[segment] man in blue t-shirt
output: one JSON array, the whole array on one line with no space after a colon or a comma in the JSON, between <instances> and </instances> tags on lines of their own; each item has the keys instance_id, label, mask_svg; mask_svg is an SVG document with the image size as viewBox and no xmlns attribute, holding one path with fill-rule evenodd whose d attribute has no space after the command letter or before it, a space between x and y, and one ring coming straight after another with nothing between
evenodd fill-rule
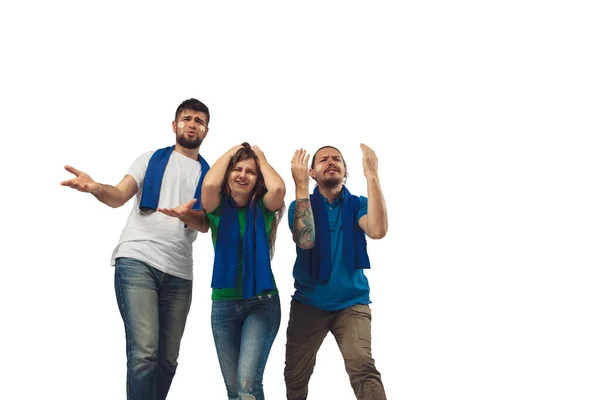
<instances>
[{"instance_id":1,"label":"man in blue t-shirt","mask_svg":"<svg viewBox=\"0 0 600 400\"><path fill-rule=\"evenodd\" d=\"M366 246L365 234L373 240L385 237L388 228L386 205L379 182L377 157L372 149L361 143L363 155L363 168L367 183L368 198L351 194L344 184L347 176L346 162L338 149L331 146L324 146L315 153L309 170L308 165L309 156L303 148L296 151L292 160L292 173L296 189L296 199L289 207L289 223L297 248L297 258L294 266L295 290L291 303L286 345L285 378L288 400L303 400L307 398L309 380L316 362L316 355L326 335L330 332L334 335L340 349L357 399L381 400L386 398L380 374L375 366L371 351L371 317L368 281L362 269L370 267ZM316 182L316 186L309 198L309 174Z\"/></svg>"}]
</instances>

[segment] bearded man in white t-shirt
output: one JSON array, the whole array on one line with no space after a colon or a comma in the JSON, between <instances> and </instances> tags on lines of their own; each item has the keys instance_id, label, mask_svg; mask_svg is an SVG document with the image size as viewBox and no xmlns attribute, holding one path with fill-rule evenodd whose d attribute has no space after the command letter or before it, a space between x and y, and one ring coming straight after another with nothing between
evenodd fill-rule
<instances>
[{"instance_id":1,"label":"bearded man in white t-shirt","mask_svg":"<svg viewBox=\"0 0 600 400\"><path fill-rule=\"evenodd\" d=\"M177 108L172 127L176 137L176 145L143 154L133 163L126 176L115 186L97 183L89 175L70 166L64 168L76 176L60 184L94 195L101 202L115 208L121 206L135 196L134 205L112 256L111 264L115 266L115 288L118 306L125 325L127 362L127 400L165 400L176 370L180 345L192 299L192 244L199 232L208 232L208 220L199 200L202 181L210 165L198 153L201 144L208 132L209 108L197 99L188 99ZM179 216L174 218L165 214Z\"/></svg>"}]
</instances>

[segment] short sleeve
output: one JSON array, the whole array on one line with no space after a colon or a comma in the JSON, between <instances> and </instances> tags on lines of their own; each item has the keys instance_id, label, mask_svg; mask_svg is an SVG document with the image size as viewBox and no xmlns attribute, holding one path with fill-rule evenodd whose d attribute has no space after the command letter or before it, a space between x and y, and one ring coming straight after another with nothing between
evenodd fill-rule
<instances>
[{"instance_id":1,"label":"short sleeve","mask_svg":"<svg viewBox=\"0 0 600 400\"><path fill-rule=\"evenodd\" d=\"M294 229L293 228L294 217L296 205L296 201L294 200L290 205L288 211L288 221L290 230Z\"/></svg>"},{"instance_id":2,"label":"short sleeve","mask_svg":"<svg viewBox=\"0 0 600 400\"><path fill-rule=\"evenodd\" d=\"M155 151L150 151L143 154L136 159L131 166L127 174L132 176L136 182L139 190L141 190L144 179L150 159L154 152Z\"/></svg>"},{"instance_id":3,"label":"short sleeve","mask_svg":"<svg viewBox=\"0 0 600 400\"><path fill-rule=\"evenodd\" d=\"M359 221L362 216L367 215L368 207L368 198L363 196L359 196L360 206L357 216L357 222Z\"/></svg>"}]
</instances>

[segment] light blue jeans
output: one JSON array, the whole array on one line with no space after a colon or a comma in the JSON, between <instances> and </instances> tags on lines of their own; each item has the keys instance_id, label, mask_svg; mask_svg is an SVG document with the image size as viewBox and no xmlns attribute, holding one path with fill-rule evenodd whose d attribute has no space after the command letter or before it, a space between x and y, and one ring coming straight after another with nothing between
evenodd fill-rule
<instances>
[{"instance_id":1,"label":"light blue jeans","mask_svg":"<svg viewBox=\"0 0 600 400\"><path fill-rule=\"evenodd\" d=\"M162 272L138 260L129 258L118 258L116 262L115 277L115 291L120 312L124 322L126 337L127 371L127 400L165 400L176 370L180 345L192 299L192 281L176 277Z\"/></svg>"},{"instance_id":2,"label":"light blue jeans","mask_svg":"<svg viewBox=\"0 0 600 400\"><path fill-rule=\"evenodd\" d=\"M262 380L269 353L278 331L281 319L280 298L276 294L240 300L213 300L212 307L211 321L214 340L221 370L225 383L229 400L264 400Z\"/></svg>"}]
</instances>

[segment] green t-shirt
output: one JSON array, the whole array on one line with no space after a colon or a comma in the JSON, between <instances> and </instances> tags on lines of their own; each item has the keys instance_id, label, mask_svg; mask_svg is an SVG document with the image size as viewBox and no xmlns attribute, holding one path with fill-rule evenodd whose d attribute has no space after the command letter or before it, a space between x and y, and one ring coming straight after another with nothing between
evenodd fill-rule
<instances>
[{"instance_id":1,"label":"green t-shirt","mask_svg":"<svg viewBox=\"0 0 600 400\"><path fill-rule=\"evenodd\" d=\"M246 219L246 207L237 208L240 233L239 254L238 261L237 288L231 288L213 289L211 298L214 300L238 300L243 298L242 279L243 234L244 235ZM221 207L223 198L221 195L221 202L217 208L212 212L207 214L214 248L216 249L216 242L221 213ZM266 209L261 198L259 205L264 215L267 238L271 233L273 226L275 213ZM262 295L278 293L277 287L273 275L273 280L275 288L260 294Z\"/></svg>"}]
</instances>

